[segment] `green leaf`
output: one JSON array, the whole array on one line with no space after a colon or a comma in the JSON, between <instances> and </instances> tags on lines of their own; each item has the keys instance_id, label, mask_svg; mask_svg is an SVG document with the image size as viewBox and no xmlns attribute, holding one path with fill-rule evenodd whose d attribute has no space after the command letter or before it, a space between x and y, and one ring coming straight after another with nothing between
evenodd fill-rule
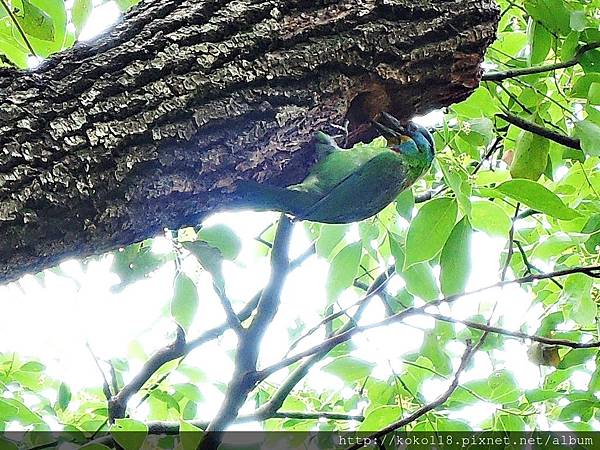
<instances>
[{"instance_id":1,"label":"green leaf","mask_svg":"<svg viewBox=\"0 0 600 450\"><path fill-rule=\"evenodd\" d=\"M573 86L571 90L571 96L579 98L586 98L589 94L590 87L595 83L600 83L600 73L588 73L576 79Z\"/></svg>"},{"instance_id":2,"label":"green leaf","mask_svg":"<svg viewBox=\"0 0 600 450\"><path fill-rule=\"evenodd\" d=\"M576 211L566 206L558 196L540 184L531 180L521 179L516 179L504 183L497 187L496 190L524 204L533 209L557 218L564 220L571 220L580 216Z\"/></svg>"},{"instance_id":3,"label":"green leaf","mask_svg":"<svg viewBox=\"0 0 600 450\"><path fill-rule=\"evenodd\" d=\"M428 202L421 208L416 216L411 223L408 232L406 242L406 256L404 264L404 270L417 263L430 260L440 252L447 240L454 226L458 209L457 203L455 199L447 198L437 198Z\"/></svg>"},{"instance_id":4,"label":"green leaf","mask_svg":"<svg viewBox=\"0 0 600 450\"><path fill-rule=\"evenodd\" d=\"M376 408L371 411L360 425L357 431L368 431L373 432L381 430L381 429L400 418L402 414L402 409L398 406L385 405Z\"/></svg>"},{"instance_id":5,"label":"green leaf","mask_svg":"<svg viewBox=\"0 0 600 450\"><path fill-rule=\"evenodd\" d=\"M322 224L319 236L315 243L316 253L325 258L329 258L332 252L339 243L341 242L349 228L349 226L344 224Z\"/></svg>"},{"instance_id":6,"label":"green leaf","mask_svg":"<svg viewBox=\"0 0 600 450\"><path fill-rule=\"evenodd\" d=\"M29 50L12 36L12 32L10 35L0 33L0 53L8 57L9 61L16 65L17 67L24 68L28 67Z\"/></svg>"},{"instance_id":7,"label":"green leaf","mask_svg":"<svg viewBox=\"0 0 600 450\"><path fill-rule=\"evenodd\" d=\"M114 0L121 10L122 11L126 11L133 6L137 4L141 0Z\"/></svg>"},{"instance_id":8,"label":"green leaf","mask_svg":"<svg viewBox=\"0 0 600 450\"><path fill-rule=\"evenodd\" d=\"M563 42L562 48L560 50L560 57L562 62L567 62L573 58L579 45L579 38L580 34L577 32L571 32Z\"/></svg>"},{"instance_id":9,"label":"green leaf","mask_svg":"<svg viewBox=\"0 0 600 450\"><path fill-rule=\"evenodd\" d=\"M99 443L91 443L83 446L78 449L80 450L111 450L111 448Z\"/></svg>"},{"instance_id":10,"label":"green leaf","mask_svg":"<svg viewBox=\"0 0 600 450\"><path fill-rule=\"evenodd\" d=\"M471 269L471 262L470 245L472 233L472 228L467 217L463 217L454 227L442 251L440 261L441 270L440 275L440 282L442 293L446 296L452 295L464 292Z\"/></svg>"},{"instance_id":11,"label":"green leaf","mask_svg":"<svg viewBox=\"0 0 600 450\"><path fill-rule=\"evenodd\" d=\"M483 87L479 87L470 95L468 99L460 103L451 106L452 110L456 112L458 116L467 119L472 119L478 117L492 117L497 110L496 105L487 89Z\"/></svg>"},{"instance_id":12,"label":"green leaf","mask_svg":"<svg viewBox=\"0 0 600 450\"><path fill-rule=\"evenodd\" d=\"M69 387L65 383L61 383L59 389L58 395L57 406L60 410L66 410L71 400L72 395Z\"/></svg>"},{"instance_id":13,"label":"green leaf","mask_svg":"<svg viewBox=\"0 0 600 450\"><path fill-rule=\"evenodd\" d=\"M405 189L396 199L396 210L400 216L410 221L412 217L412 214L415 203L414 198L414 194L412 189Z\"/></svg>"},{"instance_id":14,"label":"green leaf","mask_svg":"<svg viewBox=\"0 0 600 450\"><path fill-rule=\"evenodd\" d=\"M536 181L541 177L548 163L548 159L550 144L549 140L536 134L522 130L518 135L511 165L510 172L513 178L523 178Z\"/></svg>"},{"instance_id":15,"label":"green leaf","mask_svg":"<svg viewBox=\"0 0 600 450\"><path fill-rule=\"evenodd\" d=\"M555 399L560 398L564 395L563 393L549 390L539 389L534 389L525 392L525 396L530 403L540 402L545 401L551 399Z\"/></svg>"},{"instance_id":16,"label":"green leaf","mask_svg":"<svg viewBox=\"0 0 600 450\"><path fill-rule=\"evenodd\" d=\"M50 16L43 10L34 5L28 0L21 0L23 11L16 11L15 17L27 35L46 41L53 41L55 36L55 29L54 24Z\"/></svg>"},{"instance_id":17,"label":"green leaf","mask_svg":"<svg viewBox=\"0 0 600 450\"><path fill-rule=\"evenodd\" d=\"M111 434L117 443L125 450L139 450L144 443L148 433L148 428L144 423L131 419L117 419L110 429Z\"/></svg>"},{"instance_id":18,"label":"green leaf","mask_svg":"<svg viewBox=\"0 0 600 450\"><path fill-rule=\"evenodd\" d=\"M176 390L175 391L180 393L187 398L194 401L199 402L203 401L203 396L200 390L196 385L189 383L183 383L181 384L176 384L172 387Z\"/></svg>"},{"instance_id":19,"label":"green leaf","mask_svg":"<svg viewBox=\"0 0 600 450\"><path fill-rule=\"evenodd\" d=\"M71 12L72 21L75 28L78 36L85 25L93 9L93 0L75 0Z\"/></svg>"},{"instance_id":20,"label":"green leaf","mask_svg":"<svg viewBox=\"0 0 600 450\"><path fill-rule=\"evenodd\" d=\"M196 402L191 400L186 403L186 404L182 413L182 418L185 420L192 420L196 418L198 406Z\"/></svg>"},{"instance_id":21,"label":"green leaf","mask_svg":"<svg viewBox=\"0 0 600 450\"><path fill-rule=\"evenodd\" d=\"M456 196L459 205L463 211L468 212L470 211L470 199L472 192L472 187L467 178L467 174L465 171L453 169L441 157L437 162L443 174L445 182L452 190Z\"/></svg>"},{"instance_id":22,"label":"green leaf","mask_svg":"<svg viewBox=\"0 0 600 450\"><path fill-rule=\"evenodd\" d=\"M460 420L454 420L442 418L437 418L437 423L436 432L466 432L474 430L467 422Z\"/></svg>"},{"instance_id":23,"label":"green leaf","mask_svg":"<svg viewBox=\"0 0 600 450\"><path fill-rule=\"evenodd\" d=\"M439 290L430 265L426 262L418 263L405 270L402 268L404 267L405 255L399 243L399 237L389 233L389 239L391 252L395 259L395 267L397 274L403 278L406 284L406 290L410 293L426 301L431 301L439 298Z\"/></svg>"},{"instance_id":24,"label":"green leaf","mask_svg":"<svg viewBox=\"0 0 600 450\"><path fill-rule=\"evenodd\" d=\"M533 18L540 22L551 31L560 35L566 35L571 31L570 24L570 14L563 1L564 0L554 0L550 1L544 0L525 0L524 6L528 14Z\"/></svg>"},{"instance_id":25,"label":"green leaf","mask_svg":"<svg viewBox=\"0 0 600 450\"><path fill-rule=\"evenodd\" d=\"M575 136L580 139L581 147L584 152L591 156L600 156L600 125L594 123L587 119L575 123Z\"/></svg>"},{"instance_id":26,"label":"green leaf","mask_svg":"<svg viewBox=\"0 0 600 450\"><path fill-rule=\"evenodd\" d=\"M443 345L440 342L440 336L435 333L427 333L420 351L420 355L429 359L433 365L435 371L443 375L449 375L452 371L452 367L451 360Z\"/></svg>"},{"instance_id":27,"label":"green leaf","mask_svg":"<svg viewBox=\"0 0 600 450\"><path fill-rule=\"evenodd\" d=\"M570 312L569 317L576 321L580 326L585 327L594 324L596 318L597 310L596 304L592 298L591 293L591 289L593 284L591 278L583 274L577 273L568 276L564 283L564 287L562 295L562 299L567 302L570 307Z\"/></svg>"},{"instance_id":28,"label":"green leaf","mask_svg":"<svg viewBox=\"0 0 600 450\"><path fill-rule=\"evenodd\" d=\"M222 261L223 259L221 251L203 242L186 242L183 246L195 256L202 267L211 274L213 281L215 287L223 292L225 291L225 282L222 270Z\"/></svg>"},{"instance_id":29,"label":"green leaf","mask_svg":"<svg viewBox=\"0 0 600 450\"><path fill-rule=\"evenodd\" d=\"M492 140L494 136L494 125L491 119L486 117L473 119L468 121L468 133L463 133L463 138L474 145L479 146L487 146Z\"/></svg>"},{"instance_id":30,"label":"green leaf","mask_svg":"<svg viewBox=\"0 0 600 450\"><path fill-rule=\"evenodd\" d=\"M588 92L588 102L591 104L596 105L600 105L600 82L593 82L590 86Z\"/></svg>"},{"instance_id":31,"label":"green leaf","mask_svg":"<svg viewBox=\"0 0 600 450\"><path fill-rule=\"evenodd\" d=\"M38 424L43 424L44 422L42 418L25 405L16 399L11 399L5 398L0 401L2 401L4 410L7 411L9 406L16 408L17 412L13 412L11 416L9 416L10 420L15 420L19 422L23 425Z\"/></svg>"},{"instance_id":32,"label":"green leaf","mask_svg":"<svg viewBox=\"0 0 600 450\"><path fill-rule=\"evenodd\" d=\"M17 407L7 402L0 398L0 422L13 420L13 419L18 411Z\"/></svg>"},{"instance_id":33,"label":"green leaf","mask_svg":"<svg viewBox=\"0 0 600 450\"><path fill-rule=\"evenodd\" d=\"M595 357L597 353L597 349L571 349L562 359L557 369L564 369L585 364L591 359Z\"/></svg>"},{"instance_id":34,"label":"green leaf","mask_svg":"<svg viewBox=\"0 0 600 450\"><path fill-rule=\"evenodd\" d=\"M406 290L410 293L426 301L431 301L437 299L439 296L439 291L436 280L430 265L426 262L421 263L416 263L406 270L400 273L406 284Z\"/></svg>"},{"instance_id":35,"label":"green leaf","mask_svg":"<svg viewBox=\"0 0 600 450\"><path fill-rule=\"evenodd\" d=\"M591 216L587 222L582 230L582 232L590 235L586 241L585 246L588 252L592 253L596 252L596 248L600 245L600 214L596 214Z\"/></svg>"},{"instance_id":36,"label":"green leaf","mask_svg":"<svg viewBox=\"0 0 600 450\"><path fill-rule=\"evenodd\" d=\"M345 382L350 384L368 377L375 366L375 364L361 359L349 356L342 356L335 359L323 367L323 370L337 376Z\"/></svg>"},{"instance_id":37,"label":"green leaf","mask_svg":"<svg viewBox=\"0 0 600 450\"><path fill-rule=\"evenodd\" d=\"M42 364L38 362L34 361L30 361L26 363L19 367L19 371L26 372L42 372L45 370L45 366Z\"/></svg>"},{"instance_id":38,"label":"green leaf","mask_svg":"<svg viewBox=\"0 0 600 450\"><path fill-rule=\"evenodd\" d=\"M581 10L572 11L570 15L570 28L575 31L579 32L583 31L586 27L586 20L585 11Z\"/></svg>"},{"instance_id":39,"label":"green leaf","mask_svg":"<svg viewBox=\"0 0 600 450\"><path fill-rule=\"evenodd\" d=\"M330 302L335 301L342 291L351 286L357 273L362 253L362 245L359 241L348 245L338 252L333 259L330 266L326 287L328 298Z\"/></svg>"},{"instance_id":40,"label":"green leaf","mask_svg":"<svg viewBox=\"0 0 600 450\"><path fill-rule=\"evenodd\" d=\"M561 256L568 249L577 245L577 240L568 234L559 233L551 236L538 244L534 249L531 255L531 259L539 259L545 261Z\"/></svg>"},{"instance_id":41,"label":"green leaf","mask_svg":"<svg viewBox=\"0 0 600 450\"><path fill-rule=\"evenodd\" d=\"M204 432L199 428L185 421L180 421L180 438L183 450L196 450L198 447L204 436Z\"/></svg>"},{"instance_id":42,"label":"green leaf","mask_svg":"<svg viewBox=\"0 0 600 450\"><path fill-rule=\"evenodd\" d=\"M592 417L594 412L594 408L597 407L597 399L584 399L572 401L567 405L563 408L558 418L563 421L567 421L572 420L576 417L579 417L580 420L585 422L589 421ZM566 398L570 400L570 396Z\"/></svg>"},{"instance_id":43,"label":"green leaf","mask_svg":"<svg viewBox=\"0 0 600 450\"><path fill-rule=\"evenodd\" d=\"M520 397L521 392L516 383L512 375L506 370L495 371L487 380L476 381L465 384L465 387L469 388L475 392L475 393L489 401L503 404L515 401Z\"/></svg>"},{"instance_id":44,"label":"green leaf","mask_svg":"<svg viewBox=\"0 0 600 450\"><path fill-rule=\"evenodd\" d=\"M496 423L497 427L497 431L521 431L525 430L525 423L523 419L519 416L512 414L499 414Z\"/></svg>"},{"instance_id":45,"label":"green leaf","mask_svg":"<svg viewBox=\"0 0 600 450\"><path fill-rule=\"evenodd\" d=\"M528 33L530 49L530 65L536 65L544 61L550 50L552 43L552 36L542 24L536 21L532 21Z\"/></svg>"},{"instance_id":46,"label":"green leaf","mask_svg":"<svg viewBox=\"0 0 600 450\"><path fill-rule=\"evenodd\" d=\"M232 229L225 225L219 225L203 228L198 233L198 240L202 241L215 248L219 249L225 259L232 260L236 259L241 249L241 242L238 236L234 233Z\"/></svg>"},{"instance_id":47,"label":"green leaf","mask_svg":"<svg viewBox=\"0 0 600 450\"><path fill-rule=\"evenodd\" d=\"M119 284L110 288L114 292L119 292L129 285L137 281L147 278L150 273L157 269L167 261L170 256L158 255L152 252L152 240L147 240L143 242L130 245L123 249L113 253L114 257L111 269L122 280Z\"/></svg>"},{"instance_id":48,"label":"green leaf","mask_svg":"<svg viewBox=\"0 0 600 450\"><path fill-rule=\"evenodd\" d=\"M527 44L527 37L525 33L521 32L504 32L499 34L498 39L494 42L490 48L494 50L498 50L499 55L496 57L506 58L510 58L510 55L515 55L520 54L523 49ZM491 115L487 116L491 118Z\"/></svg>"},{"instance_id":49,"label":"green leaf","mask_svg":"<svg viewBox=\"0 0 600 450\"><path fill-rule=\"evenodd\" d=\"M195 283L186 275L183 273L179 273L175 280L174 293L171 303L171 315L176 322L187 332L194 319L198 306L198 295Z\"/></svg>"}]
</instances>

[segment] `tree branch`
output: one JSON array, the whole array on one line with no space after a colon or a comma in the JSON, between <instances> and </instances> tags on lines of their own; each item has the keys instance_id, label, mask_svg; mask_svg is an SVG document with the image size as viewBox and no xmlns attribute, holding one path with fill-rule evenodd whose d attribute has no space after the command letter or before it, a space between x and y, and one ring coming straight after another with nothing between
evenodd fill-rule
<instances>
[{"instance_id":1,"label":"tree branch","mask_svg":"<svg viewBox=\"0 0 600 450\"><path fill-rule=\"evenodd\" d=\"M499 334L520 339L527 339L549 345L555 345L577 349L595 348L600 347L600 341L596 341L583 343L575 342L565 339L546 338L542 336L526 334L526 333L515 331L510 331L505 329L467 320L459 319L434 313L424 313L428 316L438 320L453 323L459 323L468 327L491 333Z\"/></svg>"},{"instance_id":2,"label":"tree branch","mask_svg":"<svg viewBox=\"0 0 600 450\"><path fill-rule=\"evenodd\" d=\"M283 382L278 389L271 397L268 402L257 409L257 414L268 416L274 413L280 408L287 397L294 387L298 384L300 380L306 376L310 369L312 367L326 356L330 349L327 349L316 353L306 360L301 363ZM358 304L358 308L354 316L347 321L341 328L334 333L334 336L340 335L354 328L372 297L382 290L390 278L394 270L393 265L377 277L370 286L361 302Z\"/></svg>"},{"instance_id":3,"label":"tree branch","mask_svg":"<svg viewBox=\"0 0 600 450\"><path fill-rule=\"evenodd\" d=\"M327 351L348 340L356 334L372 329L388 325L400 321L409 316L422 313L428 308L439 305L443 303L451 303L463 297L512 284L523 284L532 282L538 280L550 279L554 277L559 277L577 273L581 273L589 276L593 278L600 278L600 265L593 266L579 267L542 274L533 274L512 280L500 281L494 284L465 293L445 297L441 299L432 301L420 307L411 307L381 321L366 325L356 327L334 336L324 341L320 344L290 357L286 358L275 364L258 372L255 377L259 380L263 380L275 372L281 369L312 355Z\"/></svg>"},{"instance_id":4,"label":"tree branch","mask_svg":"<svg viewBox=\"0 0 600 450\"><path fill-rule=\"evenodd\" d=\"M536 134L563 145L574 149L581 150L581 145L579 139L570 137L553 131L534 123L509 113L506 112L497 114L498 117L522 129Z\"/></svg>"},{"instance_id":5,"label":"tree branch","mask_svg":"<svg viewBox=\"0 0 600 450\"><path fill-rule=\"evenodd\" d=\"M110 423L114 423L115 419L121 418L125 417L127 404L132 395L138 392L153 374L165 363L185 355L185 351L186 343L184 330L178 324L176 335L174 342L160 350L151 357L136 376L114 396L108 401L109 419Z\"/></svg>"},{"instance_id":6,"label":"tree branch","mask_svg":"<svg viewBox=\"0 0 600 450\"><path fill-rule=\"evenodd\" d=\"M394 270L393 265L382 274L375 279L371 286L366 288L367 293L362 297L351 305L336 312L328 315L325 317L305 333L294 341L290 346L288 353L289 354L300 342L316 332L320 327L348 313L353 308L360 305L369 300L374 296L380 294L385 287L391 276ZM362 283L360 283L358 287L361 288ZM356 322L356 317L353 321Z\"/></svg>"},{"instance_id":7,"label":"tree branch","mask_svg":"<svg viewBox=\"0 0 600 450\"><path fill-rule=\"evenodd\" d=\"M445 403L452 394L457 388L459 384L459 380L460 376L467 366L472 357L483 343L485 339L485 334L474 347L471 342L467 342L467 347L461 359L460 364L451 383L446 391L434 401L421 407L408 416L396 422L389 425L377 432L368 437L374 440L405 426L413 422L424 415ZM362 448L365 444L355 444L346 450L356 450Z\"/></svg>"},{"instance_id":8,"label":"tree branch","mask_svg":"<svg viewBox=\"0 0 600 450\"><path fill-rule=\"evenodd\" d=\"M518 249L520 253L526 268L526 274L529 275L533 273L533 269L540 273L544 272L530 262L524 249L521 243L516 239L514 242ZM552 278L550 279L558 288L563 289L563 285L559 282ZM519 216L516 217L519 218Z\"/></svg>"},{"instance_id":9,"label":"tree branch","mask_svg":"<svg viewBox=\"0 0 600 450\"><path fill-rule=\"evenodd\" d=\"M180 357L179 353L171 351L171 344L156 353L145 363L140 372L131 382L122 389L120 394L119 403L126 406L130 398L142 388L143 386L160 367L165 363ZM206 331L196 338L192 340L188 341L184 344L183 356L185 356L195 349L204 344L221 336L226 330L230 329L230 323L227 321L222 324ZM260 300L262 293L262 289L248 302L240 312L236 314L237 321L240 323L248 319L256 308ZM314 245L311 245L307 250L290 263L290 270L296 269L309 257L314 253ZM107 381L104 381L104 388L108 401L112 397ZM124 411L120 410L119 413L124 416ZM166 380L167 373L161 381Z\"/></svg>"},{"instance_id":10,"label":"tree branch","mask_svg":"<svg viewBox=\"0 0 600 450\"><path fill-rule=\"evenodd\" d=\"M507 79L528 75L537 74L550 71L567 68L577 65L580 62L581 58L586 52L600 47L600 42L595 43L591 43L584 45L578 49L573 58L568 61L564 62L518 69L513 69L502 71L488 72L482 76L482 81L501 81Z\"/></svg>"},{"instance_id":11,"label":"tree branch","mask_svg":"<svg viewBox=\"0 0 600 450\"><path fill-rule=\"evenodd\" d=\"M236 356L234 373L226 391L224 400L219 411L206 428L206 435L199 447L200 450L216 449L222 441L222 433L230 424L234 422L249 393L256 385L255 372L258 358L260 343L266 329L275 316L279 305L281 291L289 270L288 250L293 226L291 221L285 214L281 214L278 225L271 255L271 277L260 298L255 316L247 329L240 337Z\"/></svg>"}]
</instances>

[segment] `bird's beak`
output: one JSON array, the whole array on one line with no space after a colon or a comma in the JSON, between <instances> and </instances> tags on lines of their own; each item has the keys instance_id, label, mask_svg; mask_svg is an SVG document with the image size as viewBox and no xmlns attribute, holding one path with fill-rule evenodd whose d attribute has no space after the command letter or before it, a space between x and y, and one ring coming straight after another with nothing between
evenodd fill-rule
<instances>
[{"instance_id":1,"label":"bird's beak","mask_svg":"<svg viewBox=\"0 0 600 450\"><path fill-rule=\"evenodd\" d=\"M378 121L373 120L372 123L381 133L385 138L399 139L407 134L406 129L397 119L388 113L382 112Z\"/></svg>"}]
</instances>

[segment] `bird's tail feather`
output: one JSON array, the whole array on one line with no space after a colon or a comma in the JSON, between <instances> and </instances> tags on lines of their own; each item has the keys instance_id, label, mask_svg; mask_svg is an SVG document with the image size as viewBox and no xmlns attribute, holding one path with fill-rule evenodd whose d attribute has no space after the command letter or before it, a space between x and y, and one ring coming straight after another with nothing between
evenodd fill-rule
<instances>
[{"instance_id":1,"label":"bird's tail feather","mask_svg":"<svg viewBox=\"0 0 600 450\"><path fill-rule=\"evenodd\" d=\"M262 211L277 211L287 213L296 216L302 216L302 212L308 210L318 199L315 195L307 192L262 184L252 181L244 181L239 184L238 193L240 193L239 202L240 206Z\"/></svg>"}]
</instances>

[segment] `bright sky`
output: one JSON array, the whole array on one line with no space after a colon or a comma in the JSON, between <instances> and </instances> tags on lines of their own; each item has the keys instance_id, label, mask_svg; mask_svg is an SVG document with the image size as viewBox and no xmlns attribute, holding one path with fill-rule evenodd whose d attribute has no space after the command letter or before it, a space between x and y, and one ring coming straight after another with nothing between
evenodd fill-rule
<instances>
[{"instance_id":1,"label":"bright sky","mask_svg":"<svg viewBox=\"0 0 600 450\"><path fill-rule=\"evenodd\" d=\"M89 260L85 267L78 261L66 261L59 266L67 276L61 276L46 270L42 279L29 275L14 283L0 287L0 300L5 313L0 319L0 352L12 352L39 359L47 365L49 375L65 381L75 393L82 388L101 385L102 379L86 346L87 342L101 359L130 357L129 342L138 340L146 353L151 354L171 340L174 324L160 315L169 304L175 268L172 264L165 266L148 279L134 284L117 294L110 289L119 280L110 270L112 256L106 255ZM283 296L283 302L276 319L268 331L262 348L261 363L262 367L281 359L288 349L285 337L298 316L310 324L319 322L323 306L326 302L325 287L327 263L318 257L312 257L288 277ZM238 262L224 265L228 293L238 310L266 282L269 272L266 257L263 265L256 265L253 256L260 246L253 238L278 216L272 213L239 212L214 215L205 224L223 223L234 229L244 242ZM371 331L353 338L358 348L356 356L377 364L373 375L382 379L402 370L401 355L419 349L428 330L435 325L432 318L414 317L405 323ZM464 319L477 312L488 316L498 300L495 316L505 328L518 330L524 322L534 327L542 311L539 307L531 308L531 297L519 287L509 286L462 299L451 306L443 305L441 313ZM228 353L236 347L234 332L227 332L220 340L209 343L191 353L187 360L188 365L196 365L206 372L207 380L200 387L205 398L203 419L209 417L222 399L222 393L211 383L228 379L233 369ZM494 367L487 353L480 352L476 357L474 367L465 373L460 382L486 377L495 369L507 368L524 388L535 388L540 382L542 371L528 360L523 342L507 339L503 349L493 353ZM482 233L475 233L472 247L473 269L467 291L497 282L499 256L506 240L491 238ZM188 336L193 338L203 330L224 322L224 316L219 301L212 292L210 277L204 273L199 287L200 308ZM97 8L80 38L91 40L120 17L118 8L111 1ZM467 420L476 426L491 415L497 406L481 402L471 407L453 412L451 417ZM318 365L307 379L308 385L316 389L331 388L342 391L345 385L334 376L318 370ZM292 257L301 253L310 244L301 226L297 226L292 241ZM367 323L384 319L384 310L375 300L360 323ZM447 382L427 381L425 399L432 400L447 387ZM585 390L590 376L582 371L574 373L572 380L576 388ZM418 120L428 126L441 122L442 113L438 111ZM465 346L457 343L448 349L457 365ZM155 252L168 251L170 243L161 237L155 244ZM396 276L387 287L392 294L403 286L403 281ZM317 333L302 344L298 350L319 342L324 333ZM341 298L342 305L350 305L358 299L358 294L348 293ZM131 376L141 367L143 360L130 358ZM145 413L142 407L133 417L143 419ZM175 374L170 377L171 382L186 381ZM276 374L271 380L276 382L282 379L283 374ZM541 428L549 428L542 417ZM183 267L193 271L191 262Z\"/></svg>"}]
</instances>

